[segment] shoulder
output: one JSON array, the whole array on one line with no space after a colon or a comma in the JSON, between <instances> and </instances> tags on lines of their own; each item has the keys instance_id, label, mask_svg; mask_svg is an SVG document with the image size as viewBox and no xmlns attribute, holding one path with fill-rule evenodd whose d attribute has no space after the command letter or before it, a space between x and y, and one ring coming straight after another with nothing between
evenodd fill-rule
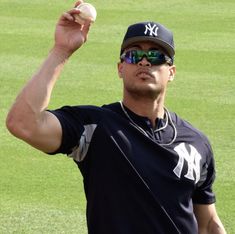
<instances>
[{"instance_id":1,"label":"shoulder","mask_svg":"<svg viewBox=\"0 0 235 234\"><path fill-rule=\"evenodd\" d=\"M170 112L170 114L172 118L172 120L176 125L178 129L182 129L184 131L188 131L204 139L207 139L208 140L207 136L200 130L194 126L188 121L180 117L180 116L173 112Z\"/></svg>"},{"instance_id":2,"label":"shoulder","mask_svg":"<svg viewBox=\"0 0 235 234\"><path fill-rule=\"evenodd\" d=\"M210 142L207 136L200 130L192 125L192 124L175 113L174 112L170 112L170 117L171 115L172 120L176 127L178 135L181 139L183 141L190 140L193 142L197 142L194 144L200 144L205 146L209 152L212 152L212 150Z\"/></svg>"},{"instance_id":3,"label":"shoulder","mask_svg":"<svg viewBox=\"0 0 235 234\"><path fill-rule=\"evenodd\" d=\"M75 106L67 105L63 106L57 109L51 110L50 111L50 112L55 113L65 113L76 114L80 114L84 112L85 113L93 113L95 114L104 112L115 111L116 107L116 103L114 103L110 104L101 106L89 105L73 105Z\"/></svg>"},{"instance_id":4,"label":"shoulder","mask_svg":"<svg viewBox=\"0 0 235 234\"><path fill-rule=\"evenodd\" d=\"M96 120L101 119L108 116L113 113L114 115L114 113L118 114L120 111L119 112L120 106L118 109L118 103L114 103L110 104L101 106L89 105L80 105L72 106L66 105L57 109L53 110L48 110L52 113L58 118L61 120L66 119L79 119Z\"/></svg>"}]
</instances>

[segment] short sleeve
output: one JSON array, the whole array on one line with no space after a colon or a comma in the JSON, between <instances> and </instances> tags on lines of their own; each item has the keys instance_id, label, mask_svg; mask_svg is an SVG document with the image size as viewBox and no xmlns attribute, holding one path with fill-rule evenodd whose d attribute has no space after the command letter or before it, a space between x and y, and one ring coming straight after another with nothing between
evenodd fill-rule
<instances>
[{"instance_id":1,"label":"short sleeve","mask_svg":"<svg viewBox=\"0 0 235 234\"><path fill-rule=\"evenodd\" d=\"M84 132L86 127L91 125L95 125L99 122L102 117L104 111L102 108L94 106L65 106L61 108L54 110L50 110L51 113L55 115L58 119L61 125L62 129L62 141L60 146L58 150L50 154L52 154L63 153L68 155L72 152L75 147L79 146L81 137Z\"/></svg>"},{"instance_id":2,"label":"short sleeve","mask_svg":"<svg viewBox=\"0 0 235 234\"><path fill-rule=\"evenodd\" d=\"M208 150L207 153L206 161L202 166L202 172L201 179L196 186L196 188L193 195L193 203L198 204L210 204L215 203L215 195L212 189L212 186L215 179L215 165L214 158L211 146L210 147L209 141L206 145Z\"/></svg>"},{"instance_id":3,"label":"short sleeve","mask_svg":"<svg viewBox=\"0 0 235 234\"><path fill-rule=\"evenodd\" d=\"M78 143L81 135L83 131L84 127L83 128L84 117L81 111L79 111L79 108L75 107L65 106L61 108L56 110L50 110L51 113L55 115L58 119L61 125L62 129L62 141L60 146L59 149L54 152L49 154L55 154L59 153L68 154L72 151L72 148L76 146Z\"/></svg>"}]
</instances>

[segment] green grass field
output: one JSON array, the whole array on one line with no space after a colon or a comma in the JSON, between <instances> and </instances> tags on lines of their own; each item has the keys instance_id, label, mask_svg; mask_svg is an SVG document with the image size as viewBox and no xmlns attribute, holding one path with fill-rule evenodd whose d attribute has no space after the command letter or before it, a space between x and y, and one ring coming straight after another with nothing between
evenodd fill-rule
<instances>
[{"instance_id":1,"label":"green grass field","mask_svg":"<svg viewBox=\"0 0 235 234\"><path fill-rule=\"evenodd\" d=\"M53 93L50 108L54 108L67 104L93 104L100 105L118 100L122 98L121 83L117 75L116 65L118 61L120 44L127 25L139 21L151 20L160 22L173 30L175 38L177 75L175 81L169 85L167 101L167 107L172 111L176 112L207 134L213 146L217 168L217 179L214 186L217 197L217 210L229 234L235 233L235 169L235 120L235 74L234 70L235 50L235 0L192 0L126 1L90 0L96 6L98 14L97 20L91 29L88 42L72 58L67 64ZM63 156L48 156L33 149L9 134L5 127L5 120L9 107L24 84L38 68L53 44L54 29L56 21L62 12L73 6L73 1L39 0L0 0L0 7L0 118L0 233L75 233L86 234L85 201L81 176L73 161Z\"/></svg>"}]
</instances>

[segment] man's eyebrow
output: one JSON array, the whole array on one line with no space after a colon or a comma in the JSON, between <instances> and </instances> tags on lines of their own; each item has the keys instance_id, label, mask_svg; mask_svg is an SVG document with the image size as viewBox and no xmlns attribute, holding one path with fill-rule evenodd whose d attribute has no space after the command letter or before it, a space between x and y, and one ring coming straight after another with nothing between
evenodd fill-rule
<instances>
[{"instance_id":1,"label":"man's eyebrow","mask_svg":"<svg viewBox=\"0 0 235 234\"><path fill-rule=\"evenodd\" d=\"M161 52L161 48L157 47L152 47L148 49L151 50L160 50Z\"/></svg>"},{"instance_id":2,"label":"man's eyebrow","mask_svg":"<svg viewBox=\"0 0 235 234\"><path fill-rule=\"evenodd\" d=\"M128 50L132 48L136 48L141 49L141 45L140 47L138 44L134 44L130 46L125 49Z\"/></svg>"}]
</instances>

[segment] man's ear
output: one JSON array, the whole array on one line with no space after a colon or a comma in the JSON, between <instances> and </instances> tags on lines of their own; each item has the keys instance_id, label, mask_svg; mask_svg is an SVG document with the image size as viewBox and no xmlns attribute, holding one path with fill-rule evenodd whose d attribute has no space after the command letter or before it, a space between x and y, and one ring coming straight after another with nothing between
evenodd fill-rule
<instances>
[{"instance_id":1,"label":"man's ear","mask_svg":"<svg viewBox=\"0 0 235 234\"><path fill-rule=\"evenodd\" d=\"M119 62L118 62L117 66L118 70L118 74L120 78L123 78L123 63Z\"/></svg>"},{"instance_id":2,"label":"man's ear","mask_svg":"<svg viewBox=\"0 0 235 234\"><path fill-rule=\"evenodd\" d=\"M176 73L176 67L177 66L173 65L169 67L169 75L168 80L169 82L173 81Z\"/></svg>"}]
</instances>

